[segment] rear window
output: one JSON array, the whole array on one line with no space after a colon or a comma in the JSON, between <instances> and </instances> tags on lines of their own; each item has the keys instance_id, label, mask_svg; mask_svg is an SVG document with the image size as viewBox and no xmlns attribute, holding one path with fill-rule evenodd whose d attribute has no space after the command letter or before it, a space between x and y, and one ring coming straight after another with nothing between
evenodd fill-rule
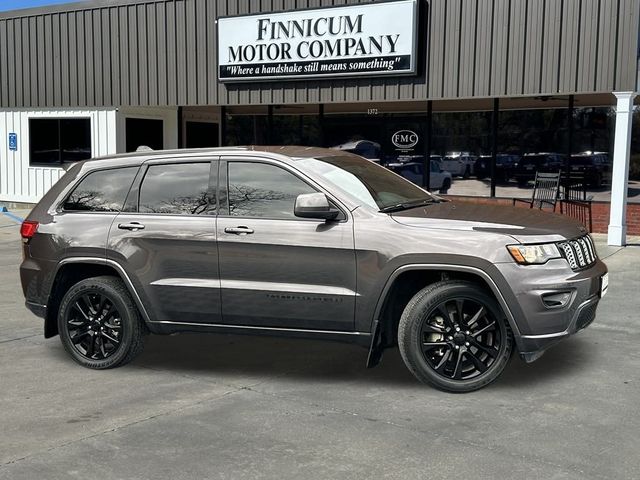
<instances>
[{"instance_id":1,"label":"rear window","mask_svg":"<svg viewBox=\"0 0 640 480\"><path fill-rule=\"evenodd\" d=\"M127 168L104 170L93 172L86 176L71 193L63 204L63 210L69 211L121 212L127 194L130 188L138 168L139 167L127 167Z\"/></svg>"}]
</instances>

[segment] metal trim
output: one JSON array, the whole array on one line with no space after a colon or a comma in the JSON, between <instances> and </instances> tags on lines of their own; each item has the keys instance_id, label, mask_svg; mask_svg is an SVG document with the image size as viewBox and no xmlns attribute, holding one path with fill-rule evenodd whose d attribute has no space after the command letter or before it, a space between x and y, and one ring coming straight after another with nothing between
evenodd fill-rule
<instances>
[{"instance_id":1,"label":"metal trim","mask_svg":"<svg viewBox=\"0 0 640 480\"><path fill-rule=\"evenodd\" d=\"M346 288L326 285L301 284L295 283L253 281L220 279L183 278L163 278L150 283L150 285L161 286L172 286L221 289L229 289L263 291L286 292L321 295L351 296L354 297L360 295L354 291Z\"/></svg>"},{"instance_id":2,"label":"metal trim","mask_svg":"<svg viewBox=\"0 0 640 480\"><path fill-rule=\"evenodd\" d=\"M220 328L226 328L242 330L246 330L282 332L290 332L316 334L339 335L353 336L357 337L361 336L363 337L372 336L368 332L323 330L303 329L276 327L253 326L228 324L200 323L185 322L163 321L152 321L151 324L160 325L189 326Z\"/></svg>"}]
</instances>

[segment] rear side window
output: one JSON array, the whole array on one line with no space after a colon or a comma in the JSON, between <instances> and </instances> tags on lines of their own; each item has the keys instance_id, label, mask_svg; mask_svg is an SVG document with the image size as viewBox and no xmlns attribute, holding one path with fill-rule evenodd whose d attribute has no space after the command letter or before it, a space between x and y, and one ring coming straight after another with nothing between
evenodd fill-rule
<instances>
[{"instance_id":1,"label":"rear side window","mask_svg":"<svg viewBox=\"0 0 640 480\"><path fill-rule=\"evenodd\" d=\"M186 163L153 165L148 168L141 186L139 200L139 213L184 214L196 215L203 214L215 214L216 204L214 192L210 187L210 178L211 162L205 163Z\"/></svg>"},{"instance_id":2,"label":"rear side window","mask_svg":"<svg viewBox=\"0 0 640 480\"><path fill-rule=\"evenodd\" d=\"M85 177L71 193L62 206L65 211L119 212L122 208L127 194L131 186L138 167L127 167L127 168L104 170L91 173Z\"/></svg>"}]
</instances>

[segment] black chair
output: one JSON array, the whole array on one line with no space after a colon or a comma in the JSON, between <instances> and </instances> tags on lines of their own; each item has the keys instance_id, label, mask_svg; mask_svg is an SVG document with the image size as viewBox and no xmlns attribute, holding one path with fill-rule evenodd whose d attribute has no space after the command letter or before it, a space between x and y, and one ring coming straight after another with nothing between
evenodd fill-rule
<instances>
[{"instance_id":1,"label":"black chair","mask_svg":"<svg viewBox=\"0 0 640 480\"><path fill-rule=\"evenodd\" d=\"M555 213L560 191L560 171L556 173L546 173L536 172L532 196L531 200L515 198L513 200L513 205L515 206L517 202L527 203L531 209L535 207L541 209L546 205L551 207Z\"/></svg>"}]
</instances>

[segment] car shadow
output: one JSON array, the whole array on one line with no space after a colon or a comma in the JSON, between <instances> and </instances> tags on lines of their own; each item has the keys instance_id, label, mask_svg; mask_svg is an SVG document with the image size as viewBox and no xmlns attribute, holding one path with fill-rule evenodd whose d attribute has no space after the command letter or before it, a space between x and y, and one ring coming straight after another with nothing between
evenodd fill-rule
<instances>
[{"instance_id":1,"label":"car shadow","mask_svg":"<svg viewBox=\"0 0 640 480\"><path fill-rule=\"evenodd\" d=\"M509 389L532 386L536 384L574 377L587 368L592 363L596 361L593 353L594 345L580 336L573 336L550 348L536 361L528 364L518 358L515 352L514 357L501 376L496 382L495 387Z\"/></svg>"},{"instance_id":2,"label":"car shadow","mask_svg":"<svg viewBox=\"0 0 640 480\"><path fill-rule=\"evenodd\" d=\"M406 368L397 348L386 350L380 364L372 369L366 369L367 350L353 345L321 341L249 336L184 334L176 336L151 336L148 340L144 353L133 365L184 375L211 376L217 379L255 377L284 377L306 381L363 382L373 384L414 387L419 384ZM592 345L579 337L570 337L557 346L550 349L534 363L526 364L515 354L503 374L491 388L503 388L510 389L530 386L543 382L572 377L585 369L593 358Z\"/></svg>"}]
</instances>

